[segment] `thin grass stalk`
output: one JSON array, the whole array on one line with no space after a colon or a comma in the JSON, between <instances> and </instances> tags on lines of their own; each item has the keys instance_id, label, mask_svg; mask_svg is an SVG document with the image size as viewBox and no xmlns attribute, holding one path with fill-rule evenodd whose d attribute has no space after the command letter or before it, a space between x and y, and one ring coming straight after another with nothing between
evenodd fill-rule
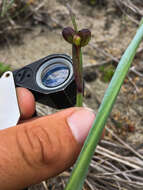
<instances>
[{"instance_id":1,"label":"thin grass stalk","mask_svg":"<svg viewBox=\"0 0 143 190\"><path fill-rule=\"evenodd\" d=\"M141 24L135 36L130 44L126 50L119 63L110 83L108 89L107 89L102 102L91 130L85 142L82 150L76 163L68 183L65 189L66 190L81 190L84 182L84 180L88 171L88 168L93 155L96 147L101 137L105 124L114 104L115 101L120 89L123 82L126 76L131 65L133 59L136 53L136 51L143 37L143 20L142 18Z\"/></svg>"},{"instance_id":2,"label":"thin grass stalk","mask_svg":"<svg viewBox=\"0 0 143 190\"><path fill-rule=\"evenodd\" d=\"M75 17L72 13L71 15L71 18L75 31L78 32L77 24L76 23Z\"/></svg>"},{"instance_id":3,"label":"thin grass stalk","mask_svg":"<svg viewBox=\"0 0 143 190\"><path fill-rule=\"evenodd\" d=\"M2 3L1 18L2 17L3 17L5 13L6 10L7 0L3 0Z\"/></svg>"},{"instance_id":4,"label":"thin grass stalk","mask_svg":"<svg viewBox=\"0 0 143 190\"><path fill-rule=\"evenodd\" d=\"M16 0L11 0L11 1L7 3L7 0L3 0L3 4L1 13L1 17L4 17L5 15L12 6L15 1Z\"/></svg>"},{"instance_id":5,"label":"thin grass stalk","mask_svg":"<svg viewBox=\"0 0 143 190\"><path fill-rule=\"evenodd\" d=\"M7 11L12 7L12 6L15 1L16 0L11 0L8 5L7 8L6 12Z\"/></svg>"},{"instance_id":6,"label":"thin grass stalk","mask_svg":"<svg viewBox=\"0 0 143 190\"><path fill-rule=\"evenodd\" d=\"M69 4L65 2L65 4L69 12L73 26L75 31L78 32L78 29L77 24L75 19L75 15L72 10Z\"/></svg>"}]
</instances>

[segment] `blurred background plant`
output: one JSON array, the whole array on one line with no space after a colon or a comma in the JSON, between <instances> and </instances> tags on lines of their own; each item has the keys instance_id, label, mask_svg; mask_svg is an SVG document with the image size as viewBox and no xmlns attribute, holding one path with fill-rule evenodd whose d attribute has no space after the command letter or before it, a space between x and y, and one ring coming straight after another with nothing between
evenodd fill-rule
<instances>
[{"instance_id":1,"label":"blurred background plant","mask_svg":"<svg viewBox=\"0 0 143 190\"><path fill-rule=\"evenodd\" d=\"M104 6L106 4L106 0L85 0L87 1L89 5L94 6L99 6L97 5L101 6Z\"/></svg>"},{"instance_id":2,"label":"blurred background plant","mask_svg":"<svg viewBox=\"0 0 143 190\"><path fill-rule=\"evenodd\" d=\"M34 5L35 0L25 0L27 1L21 0L10 0L12 1L6 0L0 0L0 43L4 45L7 40L12 40L12 42L18 42L20 38L21 31L27 30L27 25L26 21L31 14L32 12L31 5L35 6ZM0 62L0 77L5 71L10 70L10 65L3 63L5 62Z\"/></svg>"},{"instance_id":3,"label":"blurred background plant","mask_svg":"<svg viewBox=\"0 0 143 190\"><path fill-rule=\"evenodd\" d=\"M115 66L111 64L112 65L105 66L101 66L100 65L99 70L101 73L101 80L103 80L105 82L109 82L111 79L115 71Z\"/></svg>"},{"instance_id":4,"label":"blurred background plant","mask_svg":"<svg viewBox=\"0 0 143 190\"><path fill-rule=\"evenodd\" d=\"M12 39L19 39L21 31L25 31L29 29L30 31L30 28L28 28L27 21L29 17L33 14L33 9L32 7L34 6L35 2L34 0L10 0L12 1L6 0L0 0L0 41L1 43L6 41L7 38ZM38 1L37 2L38 4ZM18 38L15 38L16 37Z\"/></svg>"},{"instance_id":5,"label":"blurred background plant","mask_svg":"<svg viewBox=\"0 0 143 190\"><path fill-rule=\"evenodd\" d=\"M10 70L10 65L7 65L1 62L0 63L0 76L5 72L8 70Z\"/></svg>"},{"instance_id":6,"label":"blurred background plant","mask_svg":"<svg viewBox=\"0 0 143 190\"><path fill-rule=\"evenodd\" d=\"M21 0L12 0L10 1L6 0L2 0L0 3L1 3L0 14L1 12L0 16L3 18L9 17L10 18L15 18L23 12L26 14L26 10L27 12L29 7L31 4L34 4L35 0L25 0L27 1Z\"/></svg>"}]
</instances>

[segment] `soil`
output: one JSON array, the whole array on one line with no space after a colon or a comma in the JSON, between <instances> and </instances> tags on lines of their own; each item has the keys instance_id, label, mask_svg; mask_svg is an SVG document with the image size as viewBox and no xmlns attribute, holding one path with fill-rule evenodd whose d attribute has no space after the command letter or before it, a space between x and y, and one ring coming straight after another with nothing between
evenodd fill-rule
<instances>
[{"instance_id":1,"label":"soil","mask_svg":"<svg viewBox=\"0 0 143 190\"><path fill-rule=\"evenodd\" d=\"M85 101L86 105L92 108L97 112L100 103L108 86L109 82L104 82L102 78L103 74L100 70L98 64L105 63L105 67L111 65L117 66L115 59L119 59L135 34L138 26L130 18L123 14L115 4L115 2L111 0L103 5L93 6L88 5L86 1L71 1L73 4L73 9L76 15L78 26L80 28L90 28L92 35L90 45L83 49L84 66L86 86L85 93ZM38 16L34 18L29 26L31 31L27 31L20 34L20 39L17 44L8 39L4 46L0 45L0 61L11 65L13 69L20 68L25 65L37 60L50 54L59 53L63 53L71 55L71 45L64 41L61 34L62 28L64 26L72 26L67 8L62 3L62 1L54 0L50 2L47 0L47 12L49 15L49 19L43 13L42 17ZM122 87L119 95L112 111L111 116L106 125L111 128L125 141L135 146L143 144L143 81L142 77L129 72ZM133 63L134 66L143 74L142 60L143 56L142 53L138 53ZM112 138L107 132L105 138ZM108 56L104 54L108 52ZM98 49L94 47L94 46L98 47ZM139 47L141 48L143 44Z\"/></svg>"}]
</instances>

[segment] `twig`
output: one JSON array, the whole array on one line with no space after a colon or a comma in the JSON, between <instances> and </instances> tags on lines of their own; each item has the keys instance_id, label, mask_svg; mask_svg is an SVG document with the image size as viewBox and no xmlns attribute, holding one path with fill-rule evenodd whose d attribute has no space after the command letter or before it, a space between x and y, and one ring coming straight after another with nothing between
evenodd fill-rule
<instances>
[{"instance_id":1,"label":"twig","mask_svg":"<svg viewBox=\"0 0 143 190\"><path fill-rule=\"evenodd\" d=\"M130 181L131 186L132 185L138 185L142 187L143 187L143 183L134 181ZM129 183L127 180L122 179L118 179L118 181L124 183L122 182L126 183ZM112 177L106 177L106 179L115 179ZM105 178L105 176L103 177L103 176L99 178Z\"/></svg>"},{"instance_id":2,"label":"twig","mask_svg":"<svg viewBox=\"0 0 143 190\"><path fill-rule=\"evenodd\" d=\"M48 190L48 188L45 181L42 181L42 184L45 190Z\"/></svg>"},{"instance_id":3,"label":"twig","mask_svg":"<svg viewBox=\"0 0 143 190\"><path fill-rule=\"evenodd\" d=\"M104 143L106 145L109 147L110 146L113 148L118 148L119 150L119 148L123 149L127 149L128 151L128 148L120 144L117 144L113 142L105 140L101 140L100 143L103 147Z\"/></svg>"},{"instance_id":4,"label":"twig","mask_svg":"<svg viewBox=\"0 0 143 190\"><path fill-rule=\"evenodd\" d=\"M126 1L122 0L118 0L119 2L132 11L136 14L138 14L142 16L143 16L143 10L140 9L131 2L130 0Z\"/></svg>"},{"instance_id":5,"label":"twig","mask_svg":"<svg viewBox=\"0 0 143 190\"><path fill-rule=\"evenodd\" d=\"M135 69L135 66L132 66L129 71L134 73L135 74L140 77L143 77L143 74L142 74Z\"/></svg>"},{"instance_id":6,"label":"twig","mask_svg":"<svg viewBox=\"0 0 143 190\"><path fill-rule=\"evenodd\" d=\"M59 27L63 29L64 27L65 26L61 23L55 18L50 16L51 20L56 23Z\"/></svg>"},{"instance_id":7,"label":"twig","mask_svg":"<svg viewBox=\"0 0 143 190\"><path fill-rule=\"evenodd\" d=\"M138 21L128 14L127 13L120 5L121 4L119 0L115 0L115 2L120 9L120 12L121 10L123 14L127 15L129 19L133 22L138 25L140 24L139 21Z\"/></svg>"},{"instance_id":8,"label":"twig","mask_svg":"<svg viewBox=\"0 0 143 190\"><path fill-rule=\"evenodd\" d=\"M113 159L111 160L115 160L121 163L125 163L124 164L131 167L132 168L136 169L140 169L140 167L143 167L143 165L139 164L141 163L136 163L135 161L128 158L115 153L104 148L98 145L96 151L96 153L100 154L107 157L108 158Z\"/></svg>"},{"instance_id":9,"label":"twig","mask_svg":"<svg viewBox=\"0 0 143 190\"><path fill-rule=\"evenodd\" d=\"M93 190L99 190L94 186L93 188L93 185L88 181L90 180L86 179L85 182L90 189Z\"/></svg>"},{"instance_id":10,"label":"twig","mask_svg":"<svg viewBox=\"0 0 143 190\"><path fill-rule=\"evenodd\" d=\"M87 68L92 68L97 67L104 66L108 64L111 64L112 60L113 59L109 59L105 61L103 61L100 63L90 63L86 64L83 66L84 70L89 69Z\"/></svg>"},{"instance_id":11,"label":"twig","mask_svg":"<svg viewBox=\"0 0 143 190\"><path fill-rule=\"evenodd\" d=\"M105 160L104 159L104 163L105 163L103 166L103 164L100 164L100 168L101 167L105 168L105 166L104 166L106 164L107 165L109 166L109 168L103 172L106 174L106 173L110 173L106 171L110 171L111 166L113 168L112 172L113 174L115 169L116 172L121 172L121 170L114 165L113 166L112 162L110 163L109 161ZM128 180L130 179L125 175L127 174L123 174L124 178ZM116 176L114 176L117 178L120 178ZM106 168L108 167L106 165ZM97 156L96 158L98 158ZM99 159L101 159L100 157ZM95 157L94 156L94 158L95 158ZM102 158L102 160L103 160L103 159ZM104 174L103 173L103 175L104 175Z\"/></svg>"},{"instance_id":12,"label":"twig","mask_svg":"<svg viewBox=\"0 0 143 190\"><path fill-rule=\"evenodd\" d=\"M102 49L98 47L97 46L97 45L90 43L89 44L91 47L96 49L96 50L100 52L104 55L110 58L112 60L102 62L101 65L99 64L89 64L84 66L84 68L91 67L96 67L103 65L109 64L111 61L116 61L114 62L118 63L121 57L117 58L113 56L113 55L108 53ZM132 72L137 75L141 77L143 77L143 74L139 73L141 72L136 71L135 67L133 65L129 70L129 72ZM136 56L143 51L143 47L140 47L137 51Z\"/></svg>"},{"instance_id":13,"label":"twig","mask_svg":"<svg viewBox=\"0 0 143 190\"><path fill-rule=\"evenodd\" d=\"M48 0L43 0L42 2L38 4L39 5L32 9L32 10L26 17L26 19L34 14L35 14L39 11L38 10L45 6L45 4L47 1Z\"/></svg>"},{"instance_id":14,"label":"twig","mask_svg":"<svg viewBox=\"0 0 143 190\"><path fill-rule=\"evenodd\" d=\"M119 171L112 173L108 173L98 174L97 177L98 175L102 176L107 175L108 176L112 176L121 174L125 174L130 175L127 173L131 173L141 171L139 172L143 171L143 169L141 168L139 169L135 169L123 171ZM143 180L143 178L140 179Z\"/></svg>"},{"instance_id":15,"label":"twig","mask_svg":"<svg viewBox=\"0 0 143 190\"><path fill-rule=\"evenodd\" d=\"M106 130L111 133L114 137L115 138L122 144L126 147L133 153L141 159L143 160L143 156L141 155L130 146L121 139L115 134L113 133L115 132L111 131L107 126L106 129Z\"/></svg>"},{"instance_id":16,"label":"twig","mask_svg":"<svg viewBox=\"0 0 143 190\"><path fill-rule=\"evenodd\" d=\"M90 46L100 52L104 55L110 58L116 62L117 64L119 61L119 59L108 53L104 50L98 47L96 47L98 46L92 43L89 43Z\"/></svg>"},{"instance_id":17,"label":"twig","mask_svg":"<svg viewBox=\"0 0 143 190\"><path fill-rule=\"evenodd\" d=\"M23 29L32 30L30 27L26 26L21 26L15 25L17 26L10 26L6 28L2 31L0 31L0 34L5 34L5 32L10 32L12 30L19 30Z\"/></svg>"},{"instance_id":18,"label":"twig","mask_svg":"<svg viewBox=\"0 0 143 190\"><path fill-rule=\"evenodd\" d=\"M137 86L136 85L129 76L128 77L127 75L128 79L135 89L136 93L139 93L139 90Z\"/></svg>"}]
</instances>

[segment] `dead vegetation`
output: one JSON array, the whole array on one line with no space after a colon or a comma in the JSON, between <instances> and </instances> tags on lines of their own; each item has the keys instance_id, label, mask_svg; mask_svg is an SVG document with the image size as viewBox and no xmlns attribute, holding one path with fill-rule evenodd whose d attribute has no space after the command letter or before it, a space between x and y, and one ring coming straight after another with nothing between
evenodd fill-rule
<instances>
[{"instance_id":1,"label":"dead vegetation","mask_svg":"<svg viewBox=\"0 0 143 190\"><path fill-rule=\"evenodd\" d=\"M32 0L14 0L10 1L4 0L0 0L0 42L5 42L8 38L12 43L14 40L14 43L19 41L22 33L28 31L32 30L32 25L34 25L34 16L38 11L39 9L43 8L44 4L44 1Z\"/></svg>"}]
</instances>

